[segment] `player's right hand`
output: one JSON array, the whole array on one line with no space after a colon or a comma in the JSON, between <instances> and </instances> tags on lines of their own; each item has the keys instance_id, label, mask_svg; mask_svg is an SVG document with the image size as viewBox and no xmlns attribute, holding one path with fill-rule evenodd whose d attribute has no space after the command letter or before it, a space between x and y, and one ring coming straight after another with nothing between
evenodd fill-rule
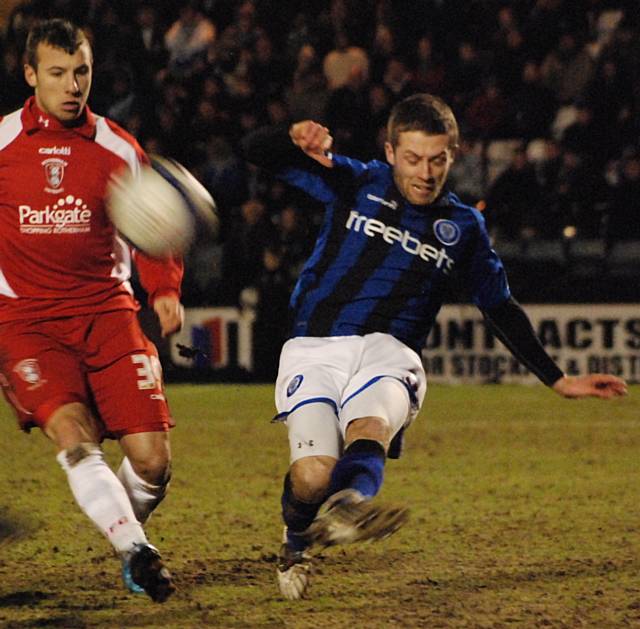
<instances>
[{"instance_id":1,"label":"player's right hand","mask_svg":"<svg viewBox=\"0 0 640 629\"><path fill-rule=\"evenodd\" d=\"M310 157L327 167L333 167L333 162L327 154L331 147L333 140L328 128L312 120L306 120L294 124L290 127L289 132L292 142Z\"/></svg>"}]
</instances>

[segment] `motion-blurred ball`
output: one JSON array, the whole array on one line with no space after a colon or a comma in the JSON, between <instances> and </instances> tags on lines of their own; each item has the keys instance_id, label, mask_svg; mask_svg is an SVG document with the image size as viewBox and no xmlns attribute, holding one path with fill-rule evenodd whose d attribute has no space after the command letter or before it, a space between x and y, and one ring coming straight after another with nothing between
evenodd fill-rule
<instances>
[{"instance_id":1,"label":"motion-blurred ball","mask_svg":"<svg viewBox=\"0 0 640 629\"><path fill-rule=\"evenodd\" d=\"M107 209L111 220L120 234L136 248L152 257L164 258L185 253L194 240L199 229L203 228L215 235L218 225L215 202L203 185L184 167L176 161L158 156L151 156L151 164L142 166L138 175L129 171L112 179L107 196Z\"/></svg>"}]
</instances>

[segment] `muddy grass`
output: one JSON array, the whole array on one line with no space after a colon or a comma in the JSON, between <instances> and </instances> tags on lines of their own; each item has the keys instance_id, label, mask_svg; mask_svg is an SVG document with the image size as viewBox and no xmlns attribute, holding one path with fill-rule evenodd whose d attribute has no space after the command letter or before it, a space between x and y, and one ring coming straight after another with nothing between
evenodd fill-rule
<instances>
[{"instance_id":1,"label":"muddy grass","mask_svg":"<svg viewBox=\"0 0 640 629\"><path fill-rule=\"evenodd\" d=\"M278 517L278 497L287 458L284 430L267 422L273 410L270 387L181 387L169 391L179 424L173 435L176 474L171 494L147 527L151 540L159 546L175 575L179 592L163 606L125 592L119 582L119 566L105 542L76 509L47 442L39 435L21 436L5 406L0 412L0 435L5 446L0 468L4 486L0 499L0 627L287 627L367 627L640 627L640 412L637 387L627 399L610 403L563 401L544 389L509 387L433 388L420 420L409 431L405 457L389 464L382 499L411 505L412 519L395 537L374 545L327 550L316 560L310 598L294 604L279 599L274 579L275 559L281 527ZM108 446L109 460L117 462L117 450Z\"/></svg>"}]
</instances>

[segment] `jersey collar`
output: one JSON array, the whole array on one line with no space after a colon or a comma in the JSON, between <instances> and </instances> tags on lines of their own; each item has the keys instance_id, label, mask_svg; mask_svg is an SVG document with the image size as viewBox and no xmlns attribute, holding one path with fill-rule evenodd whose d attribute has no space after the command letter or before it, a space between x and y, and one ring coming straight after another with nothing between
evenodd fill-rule
<instances>
[{"instance_id":1,"label":"jersey collar","mask_svg":"<svg viewBox=\"0 0 640 629\"><path fill-rule=\"evenodd\" d=\"M34 95L25 102L22 113L22 120L26 133L31 134L41 130L52 131L60 131L64 130L71 131L88 138L93 138L95 135L96 122L94 114L90 110L87 105L82 115L78 120L77 124L73 126L64 126L58 119L51 115L43 112L36 103Z\"/></svg>"}]
</instances>

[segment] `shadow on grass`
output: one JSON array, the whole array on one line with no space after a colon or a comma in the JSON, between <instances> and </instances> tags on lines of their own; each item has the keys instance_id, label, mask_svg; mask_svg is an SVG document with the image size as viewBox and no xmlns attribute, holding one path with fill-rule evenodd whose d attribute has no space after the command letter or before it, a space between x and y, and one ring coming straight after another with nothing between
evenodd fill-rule
<instances>
[{"instance_id":1,"label":"shadow on grass","mask_svg":"<svg viewBox=\"0 0 640 629\"><path fill-rule=\"evenodd\" d=\"M0 597L0 608L3 608L17 606L30 606L52 597L52 595L39 591L28 591L22 591L14 592L1 596Z\"/></svg>"},{"instance_id":2,"label":"shadow on grass","mask_svg":"<svg viewBox=\"0 0 640 629\"><path fill-rule=\"evenodd\" d=\"M37 524L34 520L22 515L18 515L10 513L7 507L0 506L0 545L7 542L27 537L36 530Z\"/></svg>"}]
</instances>

